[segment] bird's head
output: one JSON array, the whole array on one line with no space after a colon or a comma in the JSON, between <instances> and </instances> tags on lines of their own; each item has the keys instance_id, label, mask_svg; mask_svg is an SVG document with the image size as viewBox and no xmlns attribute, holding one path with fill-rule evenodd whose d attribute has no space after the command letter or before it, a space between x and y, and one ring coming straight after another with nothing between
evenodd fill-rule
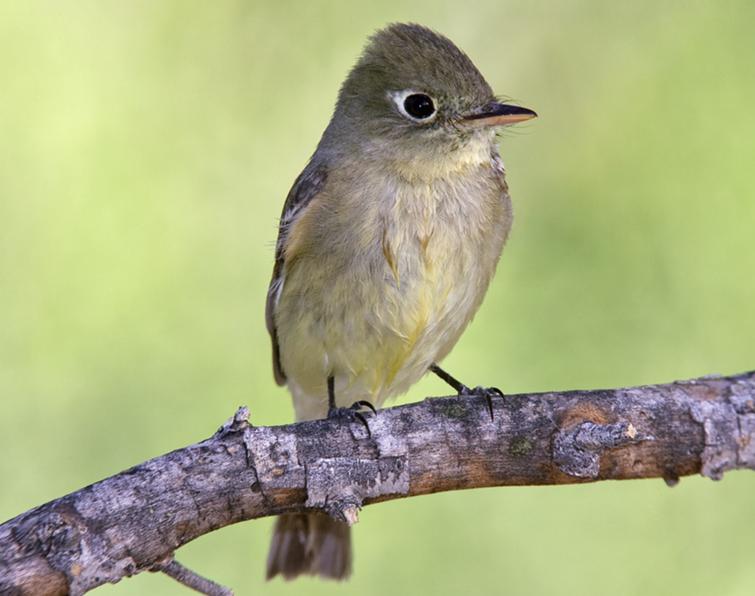
<instances>
[{"instance_id":1,"label":"bird's head","mask_svg":"<svg viewBox=\"0 0 755 596\"><path fill-rule=\"evenodd\" d=\"M359 146L362 151L393 152L397 154L423 152L428 155L462 150L473 140L492 142L495 128L534 118L537 114L529 109L499 102L485 79L466 54L447 38L425 27L414 24L393 24L373 35L341 88L335 112L327 136L331 144L343 143L352 147Z\"/></svg>"}]
</instances>

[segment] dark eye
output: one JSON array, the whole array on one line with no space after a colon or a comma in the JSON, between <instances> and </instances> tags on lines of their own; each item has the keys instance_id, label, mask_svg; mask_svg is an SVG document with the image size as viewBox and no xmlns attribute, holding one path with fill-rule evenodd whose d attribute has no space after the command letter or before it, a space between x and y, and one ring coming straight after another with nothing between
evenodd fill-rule
<instances>
[{"instance_id":1,"label":"dark eye","mask_svg":"<svg viewBox=\"0 0 755 596\"><path fill-rule=\"evenodd\" d=\"M431 97L424 94L411 94L404 99L404 108L411 117L418 119L425 119L433 115L435 111L435 106Z\"/></svg>"}]
</instances>

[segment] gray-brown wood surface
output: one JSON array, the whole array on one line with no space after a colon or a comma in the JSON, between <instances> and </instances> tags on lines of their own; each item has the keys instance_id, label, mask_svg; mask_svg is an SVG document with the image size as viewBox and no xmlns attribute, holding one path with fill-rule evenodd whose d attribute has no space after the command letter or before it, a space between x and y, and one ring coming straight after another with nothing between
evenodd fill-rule
<instances>
[{"instance_id":1,"label":"gray-brown wood surface","mask_svg":"<svg viewBox=\"0 0 755 596\"><path fill-rule=\"evenodd\" d=\"M251 427L244 407L211 438L151 460L16 517L0 526L0 594L46 595L81 594L96 587L147 570L164 570L177 577L183 570L173 559L174 550L203 534L240 521L316 507L353 524L361 506L383 500L457 489L491 486L558 484L601 480L662 477L671 485L681 476L698 473L719 480L725 471L740 468L755 469L755 372L729 377L706 377L690 381L622 389L515 395L495 400L492 422L483 397L439 398L383 410L368 419L369 430L358 420L345 417L273 427ZM229 593L208 581L205 593ZM207 581L188 572L186 583ZM7 479L3 490L13 490L13 479Z\"/></svg>"}]
</instances>

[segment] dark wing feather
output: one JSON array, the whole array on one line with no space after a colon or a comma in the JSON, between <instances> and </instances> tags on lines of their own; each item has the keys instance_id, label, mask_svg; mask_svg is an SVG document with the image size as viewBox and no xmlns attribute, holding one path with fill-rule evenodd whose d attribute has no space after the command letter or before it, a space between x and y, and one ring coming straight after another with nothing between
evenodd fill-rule
<instances>
[{"instance_id":1,"label":"dark wing feather","mask_svg":"<svg viewBox=\"0 0 755 596\"><path fill-rule=\"evenodd\" d=\"M284 282L285 264L285 249L288 231L292 224L304 211L311 202L321 191L325 184L327 177L327 170L325 166L310 163L295 181L285 201L279 225L279 231L276 245L275 262L266 302L266 324L272 343L273 370L275 379L280 386L286 382L286 375L281 366L279 346L275 322L275 310L282 286Z\"/></svg>"}]
</instances>

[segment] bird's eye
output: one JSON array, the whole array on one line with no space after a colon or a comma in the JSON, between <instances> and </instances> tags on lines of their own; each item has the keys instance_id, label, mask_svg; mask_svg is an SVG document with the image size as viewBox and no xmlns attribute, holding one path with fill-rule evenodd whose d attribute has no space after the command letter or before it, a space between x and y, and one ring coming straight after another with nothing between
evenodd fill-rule
<instances>
[{"instance_id":1,"label":"bird's eye","mask_svg":"<svg viewBox=\"0 0 755 596\"><path fill-rule=\"evenodd\" d=\"M425 94L417 93L406 96L403 104L405 112L413 118L421 120L427 119L435 113L436 109L433 101L431 97Z\"/></svg>"}]
</instances>

